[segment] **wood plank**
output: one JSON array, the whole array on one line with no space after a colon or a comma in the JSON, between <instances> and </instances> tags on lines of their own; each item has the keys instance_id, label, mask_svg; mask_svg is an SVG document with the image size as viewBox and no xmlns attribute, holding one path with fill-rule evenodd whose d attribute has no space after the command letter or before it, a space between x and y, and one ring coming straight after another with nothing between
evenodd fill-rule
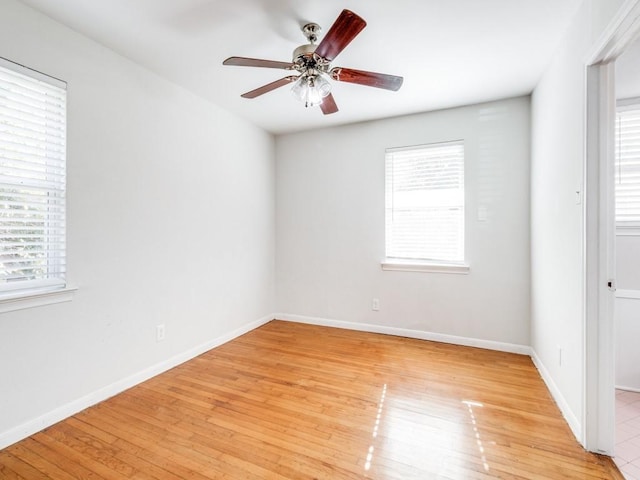
<instances>
[{"instance_id":1,"label":"wood plank","mask_svg":"<svg viewBox=\"0 0 640 480\"><path fill-rule=\"evenodd\" d=\"M575 440L530 359L525 356L398 337L284 322L274 321L26 439L0 452L0 478L52 479L93 478L178 480L237 479L425 479L619 479L623 478L609 458L585 452Z\"/></svg>"}]
</instances>

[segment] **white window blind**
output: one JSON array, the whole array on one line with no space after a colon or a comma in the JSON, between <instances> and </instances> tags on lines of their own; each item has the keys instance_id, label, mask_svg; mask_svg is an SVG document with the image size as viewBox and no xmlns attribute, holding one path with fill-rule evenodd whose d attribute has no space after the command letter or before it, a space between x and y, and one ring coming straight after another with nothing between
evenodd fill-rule
<instances>
[{"instance_id":1,"label":"white window blind","mask_svg":"<svg viewBox=\"0 0 640 480\"><path fill-rule=\"evenodd\" d=\"M17 290L39 289L45 287L63 287L65 283L65 202L66 176L66 85L59 81L4 60L0 58L0 293Z\"/></svg>"},{"instance_id":2,"label":"white window blind","mask_svg":"<svg viewBox=\"0 0 640 480\"><path fill-rule=\"evenodd\" d=\"M624 109L617 112L616 119L616 132L615 199L616 203L615 214L617 227L627 227L636 228L640 227L640 107L637 106L633 109Z\"/></svg>"},{"instance_id":3,"label":"white window blind","mask_svg":"<svg viewBox=\"0 0 640 480\"><path fill-rule=\"evenodd\" d=\"M464 146L462 141L451 142L409 147L387 149L385 178L386 188L386 258L391 259L459 263L464 262Z\"/></svg>"}]
</instances>

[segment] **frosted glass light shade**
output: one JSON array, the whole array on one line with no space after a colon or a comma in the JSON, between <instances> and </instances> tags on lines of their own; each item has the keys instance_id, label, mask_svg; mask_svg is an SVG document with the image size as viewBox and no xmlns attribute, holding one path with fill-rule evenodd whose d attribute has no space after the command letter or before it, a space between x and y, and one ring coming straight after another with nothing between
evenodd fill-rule
<instances>
[{"instance_id":1,"label":"frosted glass light shade","mask_svg":"<svg viewBox=\"0 0 640 480\"><path fill-rule=\"evenodd\" d=\"M324 98L330 94L331 86L329 82L321 75L317 75L313 76L309 75L303 75L293 84L291 91L295 98L305 103L305 107L316 106L321 104Z\"/></svg>"}]
</instances>

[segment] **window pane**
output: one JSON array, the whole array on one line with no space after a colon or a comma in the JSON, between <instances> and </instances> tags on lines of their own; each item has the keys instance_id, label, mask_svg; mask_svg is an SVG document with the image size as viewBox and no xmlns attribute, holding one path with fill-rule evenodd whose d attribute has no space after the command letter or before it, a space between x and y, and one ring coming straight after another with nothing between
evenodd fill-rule
<instances>
[{"instance_id":1,"label":"window pane","mask_svg":"<svg viewBox=\"0 0 640 480\"><path fill-rule=\"evenodd\" d=\"M620 111L617 113L616 130L616 159L615 178L616 222L618 226L640 226L640 109Z\"/></svg>"},{"instance_id":2,"label":"window pane","mask_svg":"<svg viewBox=\"0 0 640 480\"><path fill-rule=\"evenodd\" d=\"M464 149L462 141L386 150L386 258L464 262Z\"/></svg>"},{"instance_id":3,"label":"window pane","mask_svg":"<svg viewBox=\"0 0 640 480\"><path fill-rule=\"evenodd\" d=\"M62 83L3 60L0 64L0 291L58 285L64 285L65 269L66 114L66 90Z\"/></svg>"}]
</instances>

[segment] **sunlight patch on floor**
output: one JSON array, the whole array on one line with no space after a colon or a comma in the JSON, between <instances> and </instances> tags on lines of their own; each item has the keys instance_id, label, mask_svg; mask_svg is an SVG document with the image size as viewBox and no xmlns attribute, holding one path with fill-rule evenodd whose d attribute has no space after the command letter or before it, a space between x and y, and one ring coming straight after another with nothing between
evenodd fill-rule
<instances>
[{"instance_id":1,"label":"sunlight patch on floor","mask_svg":"<svg viewBox=\"0 0 640 480\"><path fill-rule=\"evenodd\" d=\"M378 409L375 423L372 435L373 439L377 437L379 430L383 410L386 397L387 389L387 384L384 384L378 405ZM370 445L366 458L365 469L367 471L370 469L374 451L374 445Z\"/></svg>"}]
</instances>

